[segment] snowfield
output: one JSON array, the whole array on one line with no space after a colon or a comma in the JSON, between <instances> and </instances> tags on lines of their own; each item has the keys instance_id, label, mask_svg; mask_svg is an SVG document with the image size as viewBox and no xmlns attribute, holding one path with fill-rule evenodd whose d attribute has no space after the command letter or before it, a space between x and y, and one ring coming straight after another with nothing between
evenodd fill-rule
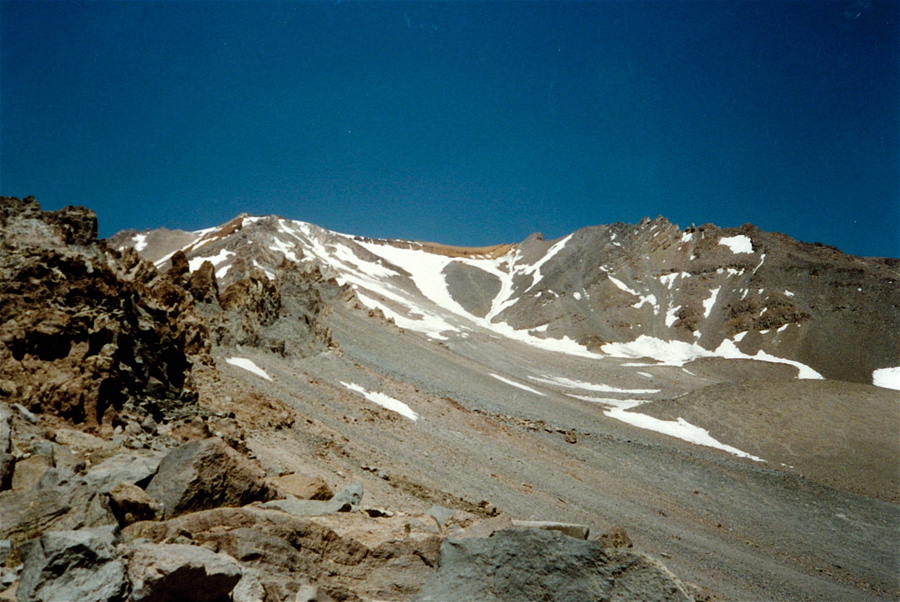
<instances>
[{"instance_id":1,"label":"snowfield","mask_svg":"<svg viewBox=\"0 0 900 602\"><path fill-rule=\"evenodd\" d=\"M225 360L227 363L248 371L264 379L271 381L273 380L266 372L250 359L237 357L232 357Z\"/></svg>"}]
</instances>

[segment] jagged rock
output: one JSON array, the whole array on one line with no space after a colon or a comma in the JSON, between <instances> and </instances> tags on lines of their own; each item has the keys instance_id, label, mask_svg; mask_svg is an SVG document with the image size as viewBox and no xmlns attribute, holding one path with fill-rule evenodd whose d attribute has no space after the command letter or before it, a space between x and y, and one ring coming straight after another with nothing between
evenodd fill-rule
<instances>
[{"instance_id":1,"label":"jagged rock","mask_svg":"<svg viewBox=\"0 0 900 602\"><path fill-rule=\"evenodd\" d=\"M355 480L352 484L327 501L309 500L303 500L291 497L286 499L269 501L261 505L264 508L277 509L299 517L311 516L341 512L350 512L356 510L363 497L363 485Z\"/></svg>"},{"instance_id":2,"label":"jagged rock","mask_svg":"<svg viewBox=\"0 0 900 602\"><path fill-rule=\"evenodd\" d=\"M441 545L439 567L416 598L422 602L454 600L505 601L534 600L581 602L585 600L660 601L691 601L684 587L663 565L649 558L630 551L604 549L599 543L571 538L558 532L534 529L514 529L500 531L487 538L448 539Z\"/></svg>"},{"instance_id":3,"label":"jagged rock","mask_svg":"<svg viewBox=\"0 0 900 602\"><path fill-rule=\"evenodd\" d=\"M4 402L0 402L0 453L9 453L12 449L12 411L8 404Z\"/></svg>"},{"instance_id":4,"label":"jagged rock","mask_svg":"<svg viewBox=\"0 0 900 602\"><path fill-rule=\"evenodd\" d=\"M302 474L294 473L293 474L285 475L272 479L273 484L280 491L286 495L289 495L301 500L330 500L334 495L327 483L320 477L311 477Z\"/></svg>"},{"instance_id":5,"label":"jagged rock","mask_svg":"<svg viewBox=\"0 0 900 602\"><path fill-rule=\"evenodd\" d=\"M116 520L104 496L100 494L81 477L65 469L52 468L47 470L35 487L28 491L8 491L0 493L0 538L12 538L20 540L29 537L35 537L49 530L67 530L115 524Z\"/></svg>"},{"instance_id":6,"label":"jagged rock","mask_svg":"<svg viewBox=\"0 0 900 602\"><path fill-rule=\"evenodd\" d=\"M194 543L226 553L257 572L257 578L266 590L277 593L279 599L288 599L303 585L311 582L336 600L374 599L379 600L408 600L416 593L432 571L438 555L441 540L438 535L409 527L416 518L401 515L375 519L361 513L344 513L302 518L279 511L248 506L243 508L220 508L183 515L167 521L135 523L122 531L126 537L147 539L154 542L171 541L181 534L189 534Z\"/></svg>"},{"instance_id":7,"label":"jagged rock","mask_svg":"<svg viewBox=\"0 0 900 602\"><path fill-rule=\"evenodd\" d=\"M20 602L79 601L113 602L125 600L127 592L124 563L115 557L116 534L113 527L72 531L53 531L18 547L24 565L16 595Z\"/></svg>"},{"instance_id":8,"label":"jagged rock","mask_svg":"<svg viewBox=\"0 0 900 602\"><path fill-rule=\"evenodd\" d=\"M218 284L215 273L215 267L210 261L204 261L198 269L192 272L187 282L186 288L192 295L196 301L207 303L217 302L219 293Z\"/></svg>"},{"instance_id":9,"label":"jagged rock","mask_svg":"<svg viewBox=\"0 0 900 602\"><path fill-rule=\"evenodd\" d=\"M142 489L133 483L121 482L108 490L110 508L122 527L138 521L155 519L160 509L160 505Z\"/></svg>"},{"instance_id":10,"label":"jagged rock","mask_svg":"<svg viewBox=\"0 0 900 602\"><path fill-rule=\"evenodd\" d=\"M145 488L159 468L161 457L154 455L139 455L132 453L121 453L106 459L87 472L85 476L86 481L101 492L109 492L111 488L120 483L131 483Z\"/></svg>"},{"instance_id":11,"label":"jagged rock","mask_svg":"<svg viewBox=\"0 0 900 602\"><path fill-rule=\"evenodd\" d=\"M192 314L189 303L173 308L159 304L158 297L145 283L127 279L131 272L114 260L114 255L96 237L96 217L88 209L69 207L56 212L42 212L35 200L0 197L0 283L0 377L7 400L33 411L53 414L95 430L114 421L127 402L145 413L176 412L197 400L190 384L191 363L185 353L186 341L195 335L196 328L188 319ZM148 387L154 378L161 386Z\"/></svg>"},{"instance_id":12,"label":"jagged rock","mask_svg":"<svg viewBox=\"0 0 900 602\"><path fill-rule=\"evenodd\" d=\"M162 515L167 518L188 512L223 506L240 506L256 501L268 501L277 494L266 482L264 471L215 436L204 440L187 443L169 452L161 462L157 472L146 488L147 493L162 505Z\"/></svg>"},{"instance_id":13,"label":"jagged rock","mask_svg":"<svg viewBox=\"0 0 900 602\"><path fill-rule=\"evenodd\" d=\"M224 602L230 599L229 595L242 577L241 566L232 558L193 545L140 543L132 548L128 564L128 573L132 586L131 600L135 602L164 602L189 598L194 602Z\"/></svg>"}]
</instances>

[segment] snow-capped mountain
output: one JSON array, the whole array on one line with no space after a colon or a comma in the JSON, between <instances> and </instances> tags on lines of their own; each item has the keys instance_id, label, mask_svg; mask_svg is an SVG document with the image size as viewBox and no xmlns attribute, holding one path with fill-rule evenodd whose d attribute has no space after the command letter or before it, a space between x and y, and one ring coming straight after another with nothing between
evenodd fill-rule
<instances>
[{"instance_id":1,"label":"snow-capped mountain","mask_svg":"<svg viewBox=\"0 0 900 602\"><path fill-rule=\"evenodd\" d=\"M325 275L353 288L359 302L402 327L439 341L465 338L476 332L510 338L538 348L591 358L647 358L670 366L703 357L748 358L795 365L801 378L827 378L872 383L900 363L900 269L896 260L853 257L827 246L803 243L747 225L737 229L722 229L709 225L682 230L664 219L584 228L553 242L537 234L520 243L480 248L464 248L410 241L371 239L328 231L315 225L274 216L256 217L242 215L219 227L193 232L165 230L118 233L109 243L119 250L130 246L164 270L177 250L185 252L191 271L210 261L222 289L257 268L272 280L282 261L319 266Z\"/></svg>"}]
</instances>

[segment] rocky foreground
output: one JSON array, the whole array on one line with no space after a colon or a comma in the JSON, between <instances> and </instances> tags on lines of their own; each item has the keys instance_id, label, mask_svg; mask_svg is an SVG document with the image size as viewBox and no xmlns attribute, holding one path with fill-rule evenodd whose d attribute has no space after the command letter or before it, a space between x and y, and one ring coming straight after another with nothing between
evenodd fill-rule
<instances>
[{"instance_id":1,"label":"rocky foreground","mask_svg":"<svg viewBox=\"0 0 900 602\"><path fill-rule=\"evenodd\" d=\"M183 254L171 257L171 268L164 274L130 250L120 253L97 240L96 216L82 207L44 213L33 199L0 198L0 580L0 600L267 600L691 600L709 596L683 583L655 559L636 550L622 528L594 534L583 524L518 520L486 501L450 500L418 514L367 505L363 484L349 479L336 493L322 477L303 473L316 459L297 459L296 469L267 470L257 461L249 443L279 433L334 442L334 436L312 417L260 393L232 400L214 361L217 346L249 345L275 353L309 355L321 350L341 351L319 318L328 309L324 299L352 298L352 292L312 270L284 262L275 281L253 270L220 291L210 262L191 273Z\"/></svg>"}]
</instances>

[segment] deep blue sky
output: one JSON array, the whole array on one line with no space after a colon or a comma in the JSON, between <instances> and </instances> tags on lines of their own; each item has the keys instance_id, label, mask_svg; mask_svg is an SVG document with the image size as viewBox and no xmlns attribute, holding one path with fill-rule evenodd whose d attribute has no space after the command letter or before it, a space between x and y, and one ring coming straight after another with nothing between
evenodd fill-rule
<instances>
[{"instance_id":1,"label":"deep blue sky","mask_svg":"<svg viewBox=\"0 0 900 602\"><path fill-rule=\"evenodd\" d=\"M535 230L552 239L583 226L662 215L683 226L710 222L729 227L748 222L811 242L825 242L852 254L900 256L900 81L897 0L771 1L485 2L41 2L0 0L0 195L35 196L48 209L79 203L97 210L104 237L124 228L201 228L224 222L238 213L279 214L348 233L476 245L519 241Z\"/></svg>"}]
</instances>

